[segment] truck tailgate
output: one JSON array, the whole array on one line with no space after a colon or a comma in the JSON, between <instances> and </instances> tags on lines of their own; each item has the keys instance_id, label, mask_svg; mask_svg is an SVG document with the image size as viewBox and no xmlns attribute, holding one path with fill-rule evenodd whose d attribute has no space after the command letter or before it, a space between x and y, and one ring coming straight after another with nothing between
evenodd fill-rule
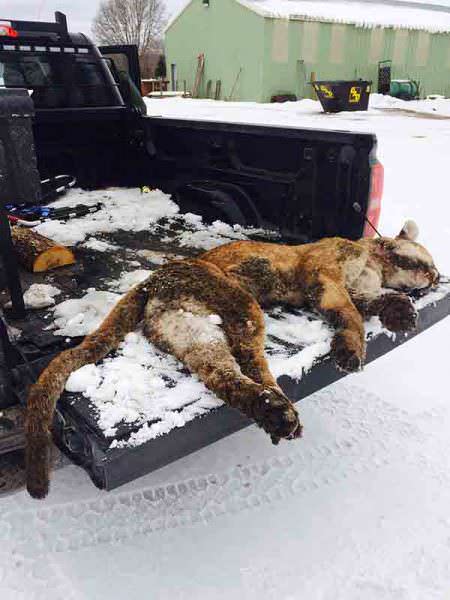
<instances>
[{"instance_id":1,"label":"truck tailgate","mask_svg":"<svg viewBox=\"0 0 450 600\"><path fill-rule=\"evenodd\" d=\"M122 443L149 425L129 423L119 428L117 436L108 437L99 429L97 412L87 399L79 395L65 394L59 403L57 416L55 420L55 441L61 450L88 472L95 485L106 490L111 490L189 454L254 423L239 412L225 405L212 409L185 423L182 427L176 426L164 435L160 435L141 444L114 448L115 442ZM441 287L440 293L435 295L435 300L419 309L419 323L415 333L391 335L384 332L369 336L367 348L367 362L371 362L424 331L450 314L450 286ZM346 375L337 370L328 355L316 361L310 370L299 379L290 375L280 375L278 382L287 395L297 402ZM303 348L288 345L286 349L289 356L294 358Z\"/></svg>"},{"instance_id":2,"label":"truck tailgate","mask_svg":"<svg viewBox=\"0 0 450 600\"><path fill-rule=\"evenodd\" d=\"M114 422L114 427L105 427L98 407L82 394L64 394L58 404L54 430L55 443L72 459L86 469L97 486L109 490L165 465L252 423L238 412L219 403L213 398L206 398L197 381L198 398L192 394L194 378L177 366L179 378L169 379L174 360L163 358L159 376L168 380L161 389L168 401L160 416L150 418L144 413L135 418ZM171 224L161 224L148 231L118 231L102 234L77 249L78 264L51 272L52 284L62 290L58 300L83 298L90 289L115 291L123 275L132 275L137 268L155 269L163 257L196 255L195 247L186 247L184 234L188 233L192 241L215 232L214 244L230 241L216 237L223 235L224 227L206 229L177 216ZM303 311L275 308L266 313L267 337L266 351L272 371L289 397L298 401L342 377L328 357L331 332L317 316ZM32 383L55 354L79 341L67 339L66 334L56 336L46 329L53 319L52 310L36 310L25 321L9 320L9 324L21 330L23 334L17 343L28 360L28 364L18 364L12 370L10 379L5 378L5 371L0 370L0 406L7 407L3 399L11 389L25 402L27 384ZM450 284L442 284L441 288L416 301L420 316L418 328L414 334L393 336L382 329L376 319L367 324L368 348L367 360L371 361L393 349L450 314ZM8 419L8 411L16 409L5 408L0 423L0 454L24 447L20 419ZM31 284L46 281L45 275L21 273L25 289ZM319 331L319 337L308 341L303 334L304 328ZM115 197L125 192L111 191L109 201L116 207ZM153 402L160 402L159 392L152 389ZM229 227L225 232L231 235L243 234ZM2 425L10 428L6 434L1 431ZM191 390L190 397L184 396L186 388ZM94 192L91 201L98 201ZM89 217L80 217L84 224ZM267 235L260 231L254 235ZM116 352L110 356L115 361Z\"/></svg>"}]
</instances>

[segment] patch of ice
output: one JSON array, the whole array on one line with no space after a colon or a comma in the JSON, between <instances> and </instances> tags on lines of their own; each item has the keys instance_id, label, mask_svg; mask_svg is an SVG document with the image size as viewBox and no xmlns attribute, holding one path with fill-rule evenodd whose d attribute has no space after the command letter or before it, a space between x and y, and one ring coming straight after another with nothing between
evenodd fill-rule
<instances>
[{"instance_id":1,"label":"patch of ice","mask_svg":"<svg viewBox=\"0 0 450 600\"><path fill-rule=\"evenodd\" d=\"M265 316L267 339L266 347L270 369L275 376L287 375L297 380L301 379L304 373L308 372L319 359L329 353L333 334L331 328L322 320L313 314L291 313L283 312L281 308L276 308ZM294 354L289 350L289 345L293 346ZM298 350L299 346L303 349Z\"/></svg>"},{"instance_id":2,"label":"patch of ice","mask_svg":"<svg viewBox=\"0 0 450 600\"><path fill-rule=\"evenodd\" d=\"M278 378L282 375L287 375L296 380L299 381L305 373L309 372L316 362L321 358L325 356L330 352L331 346L331 335L329 340L310 344L298 352L291 356L285 355L277 355L269 356L268 362L273 375Z\"/></svg>"},{"instance_id":3,"label":"patch of ice","mask_svg":"<svg viewBox=\"0 0 450 600\"><path fill-rule=\"evenodd\" d=\"M187 213L180 216L184 223L183 231L175 236L175 240L179 246L209 250L218 246L237 240L248 240L250 235L265 233L264 230L250 227L248 229L238 225L230 225L218 220L209 225L204 223L201 216ZM186 228L187 225L190 229Z\"/></svg>"},{"instance_id":4,"label":"patch of ice","mask_svg":"<svg viewBox=\"0 0 450 600\"><path fill-rule=\"evenodd\" d=\"M84 336L94 331L103 321L120 298L120 294L104 291L98 291L93 288L89 288L87 292L82 298L76 299L70 299L61 303L54 308L54 322L51 327L55 330L54 334L69 337Z\"/></svg>"},{"instance_id":5,"label":"patch of ice","mask_svg":"<svg viewBox=\"0 0 450 600\"><path fill-rule=\"evenodd\" d=\"M74 217L66 222L55 220L49 220L36 227L37 232L59 243L69 246L82 242L89 236L99 233L113 232L118 230L131 231L151 231L160 219L175 216L179 211L178 206L165 194L158 189L142 195L139 189L117 189L111 188L100 198L105 205L98 211L79 218ZM80 190L70 190L65 197L58 202L58 206L72 206L78 204L94 204L94 199L99 202L99 194L88 195Z\"/></svg>"},{"instance_id":6,"label":"patch of ice","mask_svg":"<svg viewBox=\"0 0 450 600\"><path fill-rule=\"evenodd\" d=\"M414 305L417 310L421 309L432 304L434 304L450 293L450 283L442 283L434 290L429 292L424 296L414 301Z\"/></svg>"},{"instance_id":7,"label":"patch of ice","mask_svg":"<svg viewBox=\"0 0 450 600\"><path fill-rule=\"evenodd\" d=\"M334 333L333 329L317 315L310 313L305 314L299 313L285 313L281 308L277 308L265 315L267 338L266 349L271 370L276 377L287 375L298 381L311 370L315 363L328 354L331 349L331 344ZM365 332L367 340L382 334L395 338L395 334L384 328L378 317L373 317L365 322Z\"/></svg>"},{"instance_id":8,"label":"patch of ice","mask_svg":"<svg viewBox=\"0 0 450 600\"><path fill-rule=\"evenodd\" d=\"M61 294L61 290L54 286L49 284L32 284L23 295L26 308L33 309L40 309L52 306L55 304L55 297Z\"/></svg>"},{"instance_id":9,"label":"patch of ice","mask_svg":"<svg viewBox=\"0 0 450 600\"><path fill-rule=\"evenodd\" d=\"M99 370L94 364L87 364L72 373L66 383L65 389L69 392L76 393L85 393L89 390L95 390L100 385L101 381Z\"/></svg>"},{"instance_id":10,"label":"patch of ice","mask_svg":"<svg viewBox=\"0 0 450 600\"><path fill-rule=\"evenodd\" d=\"M138 256L143 258L156 265L162 265L172 260L183 259L183 256L171 253L160 252L151 250L147 250L139 250L137 253Z\"/></svg>"},{"instance_id":11,"label":"patch of ice","mask_svg":"<svg viewBox=\"0 0 450 600\"><path fill-rule=\"evenodd\" d=\"M130 447L138 446L150 440L166 434L176 428L183 427L186 423L215 409L223 404L214 397L206 397L186 406L180 412L169 412L164 415L164 418L157 422L152 424L146 423L137 431L132 433L127 441L113 440L110 446L111 448Z\"/></svg>"},{"instance_id":12,"label":"patch of ice","mask_svg":"<svg viewBox=\"0 0 450 600\"><path fill-rule=\"evenodd\" d=\"M105 241L94 238L91 238L82 244L82 247L90 249L95 251L102 252L117 250L119 246Z\"/></svg>"},{"instance_id":13,"label":"patch of ice","mask_svg":"<svg viewBox=\"0 0 450 600\"><path fill-rule=\"evenodd\" d=\"M131 288L147 279L151 275L153 271L149 270L142 269L138 269L133 271L123 273L119 280L113 283L111 287L119 292L124 293L128 292Z\"/></svg>"},{"instance_id":14,"label":"patch of ice","mask_svg":"<svg viewBox=\"0 0 450 600\"><path fill-rule=\"evenodd\" d=\"M277 338L289 343L301 346L319 342L327 341L332 334L330 327L322 320L316 317L302 314L284 312L280 309L276 309L269 314L265 314L266 330L269 336Z\"/></svg>"}]
</instances>

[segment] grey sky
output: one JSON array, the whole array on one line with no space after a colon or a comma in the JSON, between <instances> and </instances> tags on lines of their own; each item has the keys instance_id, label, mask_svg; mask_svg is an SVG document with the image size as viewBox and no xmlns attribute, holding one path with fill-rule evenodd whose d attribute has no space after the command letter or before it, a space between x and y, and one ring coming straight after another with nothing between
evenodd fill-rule
<instances>
[{"instance_id":1,"label":"grey sky","mask_svg":"<svg viewBox=\"0 0 450 600\"><path fill-rule=\"evenodd\" d=\"M26 20L32 20L53 21L54 11L59 10L67 15L70 30L83 32L89 35L91 31L91 23L101 0L1 0L0 5L0 18L8 18ZM184 4L184 0L165 0L168 14L170 14Z\"/></svg>"},{"instance_id":2,"label":"grey sky","mask_svg":"<svg viewBox=\"0 0 450 600\"><path fill-rule=\"evenodd\" d=\"M80 31L89 35L91 31L91 23L101 0L1 0L0 11L0 18L12 18L28 20L53 20L54 10L59 10L65 13L68 17L69 27L71 31ZM165 0L167 9L169 15L181 7L185 2L185 0ZM439 4L450 5L450 0L429 0L430 2ZM422 0L423 3L428 0Z\"/></svg>"}]
</instances>

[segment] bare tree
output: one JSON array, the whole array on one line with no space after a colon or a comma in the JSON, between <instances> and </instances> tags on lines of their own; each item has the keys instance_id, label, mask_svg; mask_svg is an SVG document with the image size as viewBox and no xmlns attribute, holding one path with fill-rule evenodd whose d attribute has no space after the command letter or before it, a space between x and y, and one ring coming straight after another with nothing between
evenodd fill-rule
<instances>
[{"instance_id":1,"label":"bare tree","mask_svg":"<svg viewBox=\"0 0 450 600\"><path fill-rule=\"evenodd\" d=\"M151 49L160 47L162 34L166 19L166 13L164 0L104 0L100 5L93 24L93 32L98 42L105 44L135 44L138 48L140 57Z\"/></svg>"}]
</instances>

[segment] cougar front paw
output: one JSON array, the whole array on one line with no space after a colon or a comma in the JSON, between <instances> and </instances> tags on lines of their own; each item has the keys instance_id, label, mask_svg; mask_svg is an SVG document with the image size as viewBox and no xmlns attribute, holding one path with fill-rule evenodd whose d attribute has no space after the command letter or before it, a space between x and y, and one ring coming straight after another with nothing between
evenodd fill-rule
<instances>
[{"instance_id":1,"label":"cougar front paw","mask_svg":"<svg viewBox=\"0 0 450 600\"><path fill-rule=\"evenodd\" d=\"M302 426L299 420L298 414L294 406L282 392L275 388L267 387L261 392L259 402L258 413L255 417L256 422L270 435L273 443L277 444L281 438L290 439L301 437L302 431Z\"/></svg>"},{"instance_id":2,"label":"cougar front paw","mask_svg":"<svg viewBox=\"0 0 450 600\"><path fill-rule=\"evenodd\" d=\"M332 356L338 368L343 371L349 373L358 371L362 369L364 357L364 352L360 347L360 343L353 343L353 340L342 332L335 334L331 347Z\"/></svg>"},{"instance_id":3,"label":"cougar front paw","mask_svg":"<svg viewBox=\"0 0 450 600\"><path fill-rule=\"evenodd\" d=\"M406 296L392 295L387 300L380 314L381 321L384 327L393 332L400 332L411 331L415 329L417 325L417 313L410 299Z\"/></svg>"}]
</instances>

